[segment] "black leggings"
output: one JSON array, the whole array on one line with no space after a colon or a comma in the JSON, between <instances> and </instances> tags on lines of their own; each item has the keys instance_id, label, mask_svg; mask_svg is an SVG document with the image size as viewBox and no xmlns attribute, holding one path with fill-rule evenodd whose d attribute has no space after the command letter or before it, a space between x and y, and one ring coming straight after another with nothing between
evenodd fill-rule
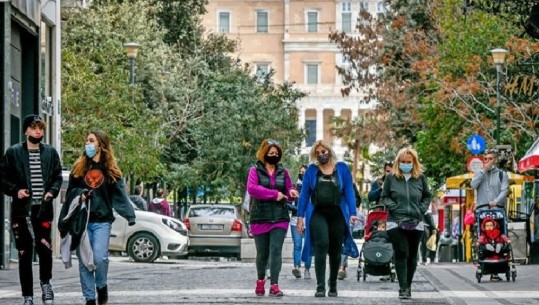
<instances>
[{"instance_id":1,"label":"black leggings","mask_svg":"<svg viewBox=\"0 0 539 305\"><path fill-rule=\"evenodd\" d=\"M317 281L317 288L321 288L325 287L326 258L329 254L329 260L330 270L329 281L332 285L336 285L338 271L341 259L342 246L346 230L344 218L342 212L339 207L331 209L315 209L311 218L310 223L311 239L314 244L315 270Z\"/></svg>"},{"instance_id":2,"label":"black leggings","mask_svg":"<svg viewBox=\"0 0 539 305\"><path fill-rule=\"evenodd\" d=\"M33 276L32 263L34 246L39 258L39 277L41 282L48 282L52 277L52 258L51 235L51 221L38 220L34 217L31 218L31 224L33 228L33 236L31 235L26 218L22 217L12 218L12 229L15 240L15 245L18 251L19 257L19 272L21 288L23 296L33 296Z\"/></svg>"},{"instance_id":3,"label":"black leggings","mask_svg":"<svg viewBox=\"0 0 539 305\"><path fill-rule=\"evenodd\" d=\"M410 287L416 270L419 244L423 235L423 231L415 230L406 230L399 228L395 228L387 231L394 249L395 265L396 272L400 288L402 289Z\"/></svg>"},{"instance_id":4,"label":"black leggings","mask_svg":"<svg viewBox=\"0 0 539 305\"><path fill-rule=\"evenodd\" d=\"M257 252L256 261L257 274L259 281L265 278L266 269L268 264L268 259L270 262L269 270L270 269L271 284L277 284L282 262L282 249L287 230L281 229L274 229L264 234L254 236L255 244ZM269 259L271 254L271 261Z\"/></svg>"}]
</instances>

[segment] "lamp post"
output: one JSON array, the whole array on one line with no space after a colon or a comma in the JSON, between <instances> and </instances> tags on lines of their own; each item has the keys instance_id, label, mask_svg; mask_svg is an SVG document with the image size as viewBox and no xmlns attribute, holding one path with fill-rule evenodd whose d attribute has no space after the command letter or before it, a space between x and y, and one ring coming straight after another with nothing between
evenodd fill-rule
<instances>
[{"instance_id":1,"label":"lamp post","mask_svg":"<svg viewBox=\"0 0 539 305\"><path fill-rule=\"evenodd\" d=\"M136 59L140 46L138 43L132 42L128 42L130 43L124 43L124 45L123 45L130 62L130 67L129 82L132 86L135 82L135 65Z\"/></svg>"},{"instance_id":2,"label":"lamp post","mask_svg":"<svg viewBox=\"0 0 539 305\"><path fill-rule=\"evenodd\" d=\"M500 102L501 96L500 89L502 67L505 62L506 56L509 53L506 49L497 48L490 51L492 55L493 61L496 67L497 75L496 90L497 88L496 105L496 138L495 136L497 146L500 142L500 128L501 122L500 114L501 110Z\"/></svg>"}]
</instances>

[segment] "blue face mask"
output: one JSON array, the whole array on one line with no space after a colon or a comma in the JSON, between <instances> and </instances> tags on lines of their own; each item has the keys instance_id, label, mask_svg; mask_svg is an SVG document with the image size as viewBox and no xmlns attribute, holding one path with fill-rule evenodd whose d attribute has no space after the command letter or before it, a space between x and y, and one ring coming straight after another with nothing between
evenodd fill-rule
<instances>
[{"instance_id":1,"label":"blue face mask","mask_svg":"<svg viewBox=\"0 0 539 305\"><path fill-rule=\"evenodd\" d=\"M413 168L413 164L411 164L399 163L399 166L400 170L404 172L405 173L409 173L411 172Z\"/></svg>"},{"instance_id":2,"label":"blue face mask","mask_svg":"<svg viewBox=\"0 0 539 305\"><path fill-rule=\"evenodd\" d=\"M85 153L89 158L93 158L96 154L96 148L94 144L86 144L85 147Z\"/></svg>"}]
</instances>

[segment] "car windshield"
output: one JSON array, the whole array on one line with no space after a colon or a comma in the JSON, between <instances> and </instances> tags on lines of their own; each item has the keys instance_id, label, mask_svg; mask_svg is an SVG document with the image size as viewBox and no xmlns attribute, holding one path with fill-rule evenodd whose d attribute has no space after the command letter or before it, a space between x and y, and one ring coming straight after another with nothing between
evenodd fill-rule
<instances>
[{"instance_id":1,"label":"car windshield","mask_svg":"<svg viewBox=\"0 0 539 305\"><path fill-rule=\"evenodd\" d=\"M213 207L202 207L198 208L192 208L189 213L189 217L210 217L231 218L235 218L235 211L233 208Z\"/></svg>"}]
</instances>

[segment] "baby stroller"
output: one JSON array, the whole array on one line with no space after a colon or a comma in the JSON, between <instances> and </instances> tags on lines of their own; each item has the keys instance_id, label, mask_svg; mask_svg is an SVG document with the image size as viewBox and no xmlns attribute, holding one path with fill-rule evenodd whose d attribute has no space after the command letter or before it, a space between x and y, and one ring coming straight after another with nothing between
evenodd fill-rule
<instances>
[{"instance_id":1,"label":"baby stroller","mask_svg":"<svg viewBox=\"0 0 539 305\"><path fill-rule=\"evenodd\" d=\"M394 282L396 278L396 274L393 262L393 250L392 245L386 233L375 238L368 238L372 235L372 231L377 229L376 228L378 221L387 221L388 213L383 205L376 205L370 209L366 220L365 231L365 241L360 252L360 257L357 272L357 282L362 277L365 282L368 275L381 276L390 276L391 282Z\"/></svg>"},{"instance_id":2,"label":"baby stroller","mask_svg":"<svg viewBox=\"0 0 539 305\"><path fill-rule=\"evenodd\" d=\"M490 275L504 273L507 281L515 281L517 273L514 263L513 252L510 244L507 245L506 249L497 255L488 257L483 257L479 255L480 251L479 246L474 242L475 252L478 253L476 277L479 284L483 275ZM501 233L507 236L508 231L505 210L498 208L491 209L481 210L476 211L476 219L475 223L476 227L476 235L478 238L481 234L483 229L481 228L483 219L489 218L497 222L497 227Z\"/></svg>"}]
</instances>

